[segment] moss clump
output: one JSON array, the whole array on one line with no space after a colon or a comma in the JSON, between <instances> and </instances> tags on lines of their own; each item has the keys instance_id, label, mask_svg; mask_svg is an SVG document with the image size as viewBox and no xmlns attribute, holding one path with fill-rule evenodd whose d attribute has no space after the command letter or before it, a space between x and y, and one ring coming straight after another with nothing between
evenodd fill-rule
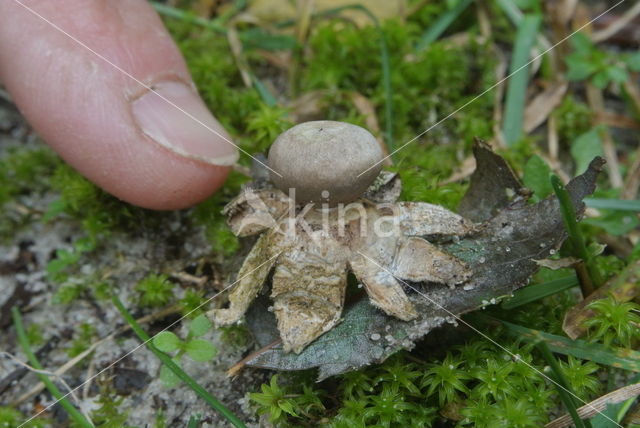
<instances>
[{"instance_id":1,"label":"moss clump","mask_svg":"<svg viewBox=\"0 0 640 428\"><path fill-rule=\"evenodd\" d=\"M98 243L99 238L105 238L117 229L131 233L136 233L148 228L157 227L162 221L166 214L135 207L123 202L100 189L66 164L62 164L57 167L52 180L52 188L61 194L59 200L53 204L47 216L50 219L62 214L72 217L80 222L88 237L94 244Z\"/></svg>"},{"instance_id":2,"label":"moss clump","mask_svg":"<svg viewBox=\"0 0 640 428\"><path fill-rule=\"evenodd\" d=\"M240 246L238 238L233 234L226 224L225 219L221 212L225 205L232 199L239 194L242 185L251 179L232 170L223 188L219 190L216 194L196 206L193 211L193 218L196 224L204 226L206 235L212 246L214 253L226 257L230 256L236 252Z\"/></svg>"},{"instance_id":3,"label":"moss clump","mask_svg":"<svg viewBox=\"0 0 640 428\"><path fill-rule=\"evenodd\" d=\"M175 284L168 280L168 276L164 275L151 274L143 279L136 285L135 290L139 293L138 298L138 304L142 307L158 307L166 305L171 301L174 296L174 290Z\"/></svg>"},{"instance_id":4,"label":"moss clump","mask_svg":"<svg viewBox=\"0 0 640 428\"><path fill-rule=\"evenodd\" d=\"M443 42L435 43L427 49L418 53L413 52L413 45L421 29L411 22L405 24L391 19L381 26L389 47L392 74L393 124L398 146L465 104L493 83L493 61L490 56L479 54L485 47L472 43L461 47ZM385 91L383 86L378 43L378 30L372 26L361 28L350 26L341 21L329 21L317 25L309 39L310 55L303 60L304 69L301 80L301 86L304 91L321 90L333 93L337 91L356 91L371 99L380 118L384 107ZM430 132L429 137L447 141L470 141L475 136L486 137L491 134L492 100L490 93L470 105L457 115ZM405 155L411 156L409 147ZM345 117L353 114L347 111Z\"/></svg>"},{"instance_id":5,"label":"moss clump","mask_svg":"<svg viewBox=\"0 0 640 428\"><path fill-rule=\"evenodd\" d=\"M0 406L0 428L42 428L46 426L50 426L50 422L45 419L41 418L36 418L26 423L24 422L27 418L18 410L8 407Z\"/></svg>"},{"instance_id":6,"label":"moss clump","mask_svg":"<svg viewBox=\"0 0 640 428\"><path fill-rule=\"evenodd\" d=\"M14 198L35 192L40 192L49 188L48 182L52 172L60 162L57 156L49 149L45 147L28 148L12 147L7 150L0 160L0 206Z\"/></svg>"},{"instance_id":7,"label":"moss clump","mask_svg":"<svg viewBox=\"0 0 640 428\"><path fill-rule=\"evenodd\" d=\"M593 115L589 107L584 103L579 101L572 95L568 95L563 100L553 114L557 121L557 126L560 142L567 147L579 136L582 135L591 129L593 122Z\"/></svg>"},{"instance_id":8,"label":"moss clump","mask_svg":"<svg viewBox=\"0 0 640 428\"><path fill-rule=\"evenodd\" d=\"M221 340L226 344L230 345L234 347L241 348L248 346L251 342L251 333L245 324L238 325L233 325L220 327L219 329L221 332Z\"/></svg>"},{"instance_id":9,"label":"moss clump","mask_svg":"<svg viewBox=\"0 0 640 428\"><path fill-rule=\"evenodd\" d=\"M91 412L91 418L96 427L103 428L136 428L126 424L129 415L128 412L123 412L120 407L125 397L118 397L115 391L107 379L99 382L100 388L100 394L96 402L99 407Z\"/></svg>"},{"instance_id":10,"label":"moss clump","mask_svg":"<svg viewBox=\"0 0 640 428\"><path fill-rule=\"evenodd\" d=\"M300 378L283 375L273 376L269 384L263 385L260 393L251 394L251 398L258 406L259 412L267 414L277 426L306 426L310 424L335 428L343 427L385 426L390 427L417 426L437 426L437 420L444 418L457 422L457 426L492 427L496 426L537 427L548 421L548 411L556 405L557 397L554 387L532 369L542 370L544 362L529 345L511 345L507 347L510 352L519 356L521 360L514 360L508 353L497 351L487 340L475 339L454 348L441 359L432 358L430 362L420 361L405 352L400 352L379 366L345 374L335 381L327 381L318 385L311 378L301 382ZM596 376L597 364L570 359L560 366L572 387L583 400L599 393L600 386ZM491 336L500 334L495 330ZM328 394L327 387L334 391Z\"/></svg>"},{"instance_id":11,"label":"moss clump","mask_svg":"<svg viewBox=\"0 0 640 428\"><path fill-rule=\"evenodd\" d=\"M187 290L183 298L179 302L182 316L192 319L203 313L207 308L208 299L205 297L203 292L198 290Z\"/></svg>"},{"instance_id":12,"label":"moss clump","mask_svg":"<svg viewBox=\"0 0 640 428\"><path fill-rule=\"evenodd\" d=\"M95 327L91 324L87 323L82 323L76 330L72 341L70 346L66 350L67 355L71 358L75 357L83 352L88 349L96 335L96 331Z\"/></svg>"},{"instance_id":13,"label":"moss clump","mask_svg":"<svg viewBox=\"0 0 640 428\"><path fill-rule=\"evenodd\" d=\"M42 193L50 188L49 181L52 173L60 162L57 156L49 149L45 147L28 148L24 147L9 147L0 158L0 210L4 211L0 219L0 239L7 239L14 235L16 231L26 224L34 217L33 212L13 209L7 206L9 202L19 203L21 199L29 195Z\"/></svg>"}]
</instances>

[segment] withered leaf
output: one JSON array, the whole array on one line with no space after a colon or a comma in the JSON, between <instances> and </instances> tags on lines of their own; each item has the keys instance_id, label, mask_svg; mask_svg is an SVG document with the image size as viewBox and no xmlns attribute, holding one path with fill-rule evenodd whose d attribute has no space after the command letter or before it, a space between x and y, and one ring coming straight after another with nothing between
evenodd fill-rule
<instances>
[{"instance_id":1,"label":"withered leaf","mask_svg":"<svg viewBox=\"0 0 640 428\"><path fill-rule=\"evenodd\" d=\"M382 361L397 350L413 348L414 342L445 322L455 323L456 316L495 302L527 283L530 277L539 267L535 261L546 258L562 244L566 236L557 198L552 196L534 205L526 203L526 192L504 160L483 143L477 141L474 151L478 167L472 176L470 187L461 204L461 214L478 222L483 221L483 228L473 236L440 245L443 249L467 262L475 274L468 282L453 289L443 285L424 283L407 284L407 292L420 315L415 321L405 322L387 315L371 305L365 296L344 309L342 322L309 345L300 354L284 353L279 345L263 349L245 363L250 366L281 370L319 369L319 380ZM274 316L268 309L268 298L258 299L247 314L247 321L261 347L278 338ZM585 173L571 181L567 187L579 216L584 212L583 198L594 191L596 178L604 163L603 159L595 158Z\"/></svg>"},{"instance_id":2,"label":"withered leaf","mask_svg":"<svg viewBox=\"0 0 640 428\"><path fill-rule=\"evenodd\" d=\"M526 190L511 168L503 158L491 150L490 146L480 140L476 140L473 151L476 162L476 168L471 177L469 189L462 199L458 208L458 213L467 218L476 222L486 221L496 215L499 210L505 207L518 196L528 197Z\"/></svg>"}]
</instances>

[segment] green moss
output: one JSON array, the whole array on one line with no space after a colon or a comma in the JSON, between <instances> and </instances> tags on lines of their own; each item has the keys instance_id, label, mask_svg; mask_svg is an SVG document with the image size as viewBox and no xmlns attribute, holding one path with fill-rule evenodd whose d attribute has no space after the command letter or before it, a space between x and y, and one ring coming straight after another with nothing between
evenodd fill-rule
<instances>
[{"instance_id":1,"label":"green moss","mask_svg":"<svg viewBox=\"0 0 640 428\"><path fill-rule=\"evenodd\" d=\"M24 422L27 418L19 411L10 407L0 406L0 428L16 428L20 427L27 428L41 428L49 425L49 422L43 418L36 418L26 423Z\"/></svg>"},{"instance_id":2,"label":"green moss","mask_svg":"<svg viewBox=\"0 0 640 428\"><path fill-rule=\"evenodd\" d=\"M67 355L71 358L75 357L83 352L88 349L96 335L96 331L94 326L87 323L83 323L77 328L70 346L66 350Z\"/></svg>"},{"instance_id":3,"label":"green moss","mask_svg":"<svg viewBox=\"0 0 640 428\"><path fill-rule=\"evenodd\" d=\"M221 332L221 338L224 343L230 345L234 347L241 348L248 346L251 342L251 334L249 330L245 324L241 324L239 325L233 325L220 327L219 329Z\"/></svg>"},{"instance_id":4,"label":"green moss","mask_svg":"<svg viewBox=\"0 0 640 428\"><path fill-rule=\"evenodd\" d=\"M36 192L40 192L48 188L48 181L52 172L59 163L58 157L49 149L45 147L29 148L9 148L0 160L0 206L15 197Z\"/></svg>"},{"instance_id":5,"label":"green moss","mask_svg":"<svg viewBox=\"0 0 640 428\"><path fill-rule=\"evenodd\" d=\"M60 162L57 156L49 149L45 147L30 148L16 147L9 147L0 158L0 210L4 211L0 219L0 239L8 239L18 230L32 219L31 213L25 213L15 210L4 209L8 202L19 202L20 198L33 194L39 194L50 188L49 182L52 173Z\"/></svg>"},{"instance_id":6,"label":"green moss","mask_svg":"<svg viewBox=\"0 0 640 428\"><path fill-rule=\"evenodd\" d=\"M91 412L91 419L97 428L135 428L126 424L128 417L128 412L123 412L120 407L125 397L118 397L114 389L109 383L110 381L105 380L100 383L100 394L96 402L99 407Z\"/></svg>"},{"instance_id":7,"label":"green moss","mask_svg":"<svg viewBox=\"0 0 640 428\"><path fill-rule=\"evenodd\" d=\"M96 244L115 230L125 231L133 234L147 228L157 227L168 214L143 209L123 202L100 189L66 164L62 164L57 167L52 180L53 189L60 193L60 198L51 208L46 218L51 219L61 214L69 216L81 222L82 226L92 243Z\"/></svg>"},{"instance_id":8,"label":"green moss","mask_svg":"<svg viewBox=\"0 0 640 428\"><path fill-rule=\"evenodd\" d=\"M175 286L168 278L166 275L151 274L143 279L136 285L135 290L139 293L138 298L138 304L143 307L158 307L166 305L171 301L174 296L173 290Z\"/></svg>"},{"instance_id":9,"label":"green moss","mask_svg":"<svg viewBox=\"0 0 640 428\"><path fill-rule=\"evenodd\" d=\"M37 323L30 323L27 328L26 332L29 343L33 346L37 346L44 343L44 338L42 332L42 326Z\"/></svg>"},{"instance_id":10,"label":"green moss","mask_svg":"<svg viewBox=\"0 0 640 428\"><path fill-rule=\"evenodd\" d=\"M389 47L392 75L394 114L394 133L397 137L397 146L408 140L465 104L493 83L493 61L490 56L480 54L483 50L483 46L472 44L462 47L436 42L428 49L416 55L411 49L420 29L413 24L391 20L384 23L382 27ZM356 28L341 21L329 21L320 24L315 28L309 40L311 54L305 58L301 84L304 91L321 90L331 93L338 91L358 91L373 102L383 127L384 93L375 27ZM430 132L429 138L443 137L447 140L471 142L473 136L486 137L491 133L492 96L487 94L467 106L464 110ZM353 110L344 111L345 116L353 115ZM326 110L330 112L333 107L329 106ZM410 154L403 150L402 155Z\"/></svg>"},{"instance_id":11,"label":"green moss","mask_svg":"<svg viewBox=\"0 0 640 428\"><path fill-rule=\"evenodd\" d=\"M288 109L276 106L273 107L261 104L258 109L252 112L247 119L247 130L251 132L251 138L253 141L253 152L265 152L280 134L294 125L288 118Z\"/></svg>"},{"instance_id":12,"label":"green moss","mask_svg":"<svg viewBox=\"0 0 640 428\"><path fill-rule=\"evenodd\" d=\"M584 134L592 128L593 120L593 115L589 107L584 103L579 101L572 95L567 95L556 109L553 114L557 121L557 125L558 135L561 143L567 147L579 136Z\"/></svg>"},{"instance_id":13,"label":"green moss","mask_svg":"<svg viewBox=\"0 0 640 428\"><path fill-rule=\"evenodd\" d=\"M226 224L225 219L221 212L225 205L232 199L239 194L242 184L250 179L232 170L223 188L219 190L216 194L196 206L193 212L193 218L197 224L205 227L205 232L214 252L223 256L227 257L235 253L239 248L239 243L238 239L231 231Z\"/></svg>"},{"instance_id":14,"label":"green moss","mask_svg":"<svg viewBox=\"0 0 640 428\"><path fill-rule=\"evenodd\" d=\"M185 295L179 302L181 309L181 314L186 317L192 319L203 313L207 308L208 299L204 296L203 292L195 290L186 290Z\"/></svg>"},{"instance_id":15,"label":"green moss","mask_svg":"<svg viewBox=\"0 0 640 428\"><path fill-rule=\"evenodd\" d=\"M544 362L538 363L529 345L507 345L509 351L520 356L519 362L480 337L453 348L444 358L423 362L415 359L405 352L398 353L382 364L342 375L335 382L327 381L319 385L314 383L312 377L305 379L282 374L272 377L269 384L262 385L260 393L251 394L251 398L258 406L259 412L268 414L276 426L306 426L316 424L333 428L375 426L399 427L410 426L435 426L443 413L450 419L458 420L461 426L487 427L504 426L537 427L548 421L548 411L556 405L555 389L524 362L541 371ZM570 361L563 367L572 383L583 392L594 392L593 364ZM325 391L326 386L332 389L330 394Z\"/></svg>"},{"instance_id":16,"label":"green moss","mask_svg":"<svg viewBox=\"0 0 640 428\"><path fill-rule=\"evenodd\" d=\"M587 306L595 312L594 317L585 320L584 324L588 329L588 336L590 340L601 342L607 346L611 345L627 348L631 348L632 343L637 343L640 338L640 331L637 327L640 322L640 305L633 302L617 302L612 296L607 298L594 301Z\"/></svg>"}]
</instances>

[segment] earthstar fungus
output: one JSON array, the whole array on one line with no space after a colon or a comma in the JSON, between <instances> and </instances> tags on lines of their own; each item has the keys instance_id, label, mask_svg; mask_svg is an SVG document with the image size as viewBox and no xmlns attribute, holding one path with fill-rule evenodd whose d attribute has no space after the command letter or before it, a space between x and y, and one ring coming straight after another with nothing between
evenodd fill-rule
<instances>
[{"instance_id":1,"label":"earthstar fungus","mask_svg":"<svg viewBox=\"0 0 640 428\"><path fill-rule=\"evenodd\" d=\"M271 146L268 157L269 166L280 175L270 172L271 180L277 188L286 193L295 188L295 201L300 204L327 202L333 206L339 203L348 203L362 196L378 175L381 169L380 163L384 155L375 137L366 130L356 125L334 121L311 121L294 126L280 135Z\"/></svg>"},{"instance_id":2,"label":"earthstar fungus","mask_svg":"<svg viewBox=\"0 0 640 428\"><path fill-rule=\"evenodd\" d=\"M443 284L453 287L468 280L473 275L466 263L437 247L426 239L436 239L441 242L466 236L476 231L476 226L461 216L436 205L420 202L398 202L400 183L397 175L374 168L359 176L361 172L382 159L383 153L374 137L363 128L339 122L317 121L297 125L279 136L269 152L269 166L283 176L271 175L273 184L263 181L246 188L223 211L233 232L238 236L260 235L238 272L238 282L229 294L229 308L213 310L213 319L217 325L227 325L239 321L263 287L269 273L273 270L271 291L272 307L285 352L300 352L314 340L340 322L347 284L347 274L350 270L365 288L371 303L389 315L404 321L415 319L418 315L402 284L403 280ZM288 196L285 192L292 188L296 191Z\"/></svg>"}]
</instances>

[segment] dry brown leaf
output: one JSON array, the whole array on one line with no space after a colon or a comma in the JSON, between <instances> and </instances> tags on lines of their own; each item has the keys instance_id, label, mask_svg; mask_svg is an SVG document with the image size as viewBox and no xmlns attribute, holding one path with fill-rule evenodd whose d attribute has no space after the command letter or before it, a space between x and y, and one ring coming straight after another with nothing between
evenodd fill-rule
<instances>
[{"instance_id":1,"label":"dry brown leaf","mask_svg":"<svg viewBox=\"0 0 640 428\"><path fill-rule=\"evenodd\" d=\"M292 110L290 114L291 120L295 123L299 123L316 120L324 119L323 111L327 104L326 99L327 91L323 90L318 90L316 91L310 91L303 94L291 102L289 106Z\"/></svg>"},{"instance_id":2,"label":"dry brown leaf","mask_svg":"<svg viewBox=\"0 0 640 428\"><path fill-rule=\"evenodd\" d=\"M625 12L620 18L613 22L605 28L601 30L594 32L591 37L594 42L598 43L606 40L611 37L617 33L632 22L636 17L640 15L640 3L636 3L636 4Z\"/></svg>"},{"instance_id":3,"label":"dry brown leaf","mask_svg":"<svg viewBox=\"0 0 640 428\"><path fill-rule=\"evenodd\" d=\"M248 66L242 54L242 42L241 42L237 31L233 25L230 25L227 31L227 37L232 54L235 62L240 72L244 85L249 88L252 87L252 81Z\"/></svg>"},{"instance_id":4,"label":"dry brown leaf","mask_svg":"<svg viewBox=\"0 0 640 428\"><path fill-rule=\"evenodd\" d=\"M598 123L618 128L637 130L640 130L640 122L633 118L628 116L616 113L610 112L599 112L595 114L595 119Z\"/></svg>"},{"instance_id":5,"label":"dry brown leaf","mask_svg":"<svg viewBox=\"0 0 640 428\"><path fill-rule=\"evenodd\" d=\"M450 176L446 179L438 183L439 186L441 186L460 181L466 179L472 175L476 168L476 159L472 156L467 156L462 162L461 166Z\"/></svg>"},{"instance_id":6,"label":"dry brown leaf","mask_svg":"<svg viewBox=\"0 0 640 428\"><path fill-rule=\"evenodd\" d=\"M524 116L524 129L526 133L529 133L545 122L552 112L561 102L568 88L568 83L563 81L564 82L557 82L552 84L546 89L535 97L533 99L525 109Z\"/></svg>"},{"instance_id":7,"label":"dry brown leaf","mask_svg":"<svg viewBox=\"0 0 640 428\"><path fill-rule=\"evenodd\" d=\"M360 93L355 91L349 91L348 95L359 113L365 117L366 126L375 136L385 156L389 154L388 150L380 132L380 127L373 103L366 97ZM384 165L392 165L391 158L386 158L384 164Z\"/></svg>"}]
</instances>

